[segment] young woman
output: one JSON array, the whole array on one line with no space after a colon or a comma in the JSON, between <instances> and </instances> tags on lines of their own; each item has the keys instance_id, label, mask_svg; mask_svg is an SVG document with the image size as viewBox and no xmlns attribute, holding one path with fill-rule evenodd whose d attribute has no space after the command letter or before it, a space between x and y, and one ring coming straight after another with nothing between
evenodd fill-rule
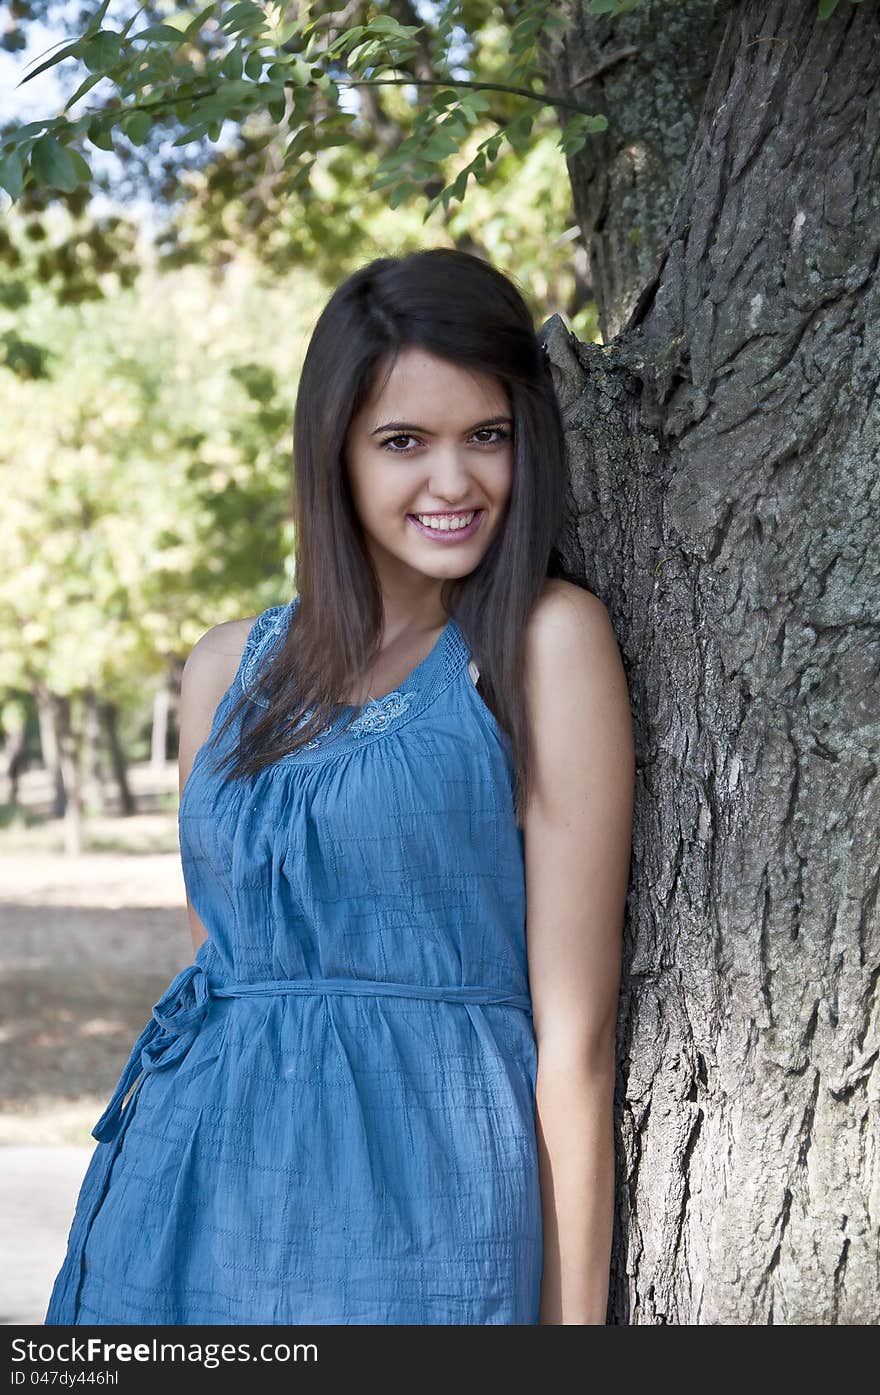
<instances>
[{"instance_id":1,"label":"young woman","mask_svg":"<svg viewBox=\"0 0 880 1395\"><path fill-rule=\"evenodd\" d=\"M553 544L561 522L565 480L563 429L551 379L524 300L509 279L478 257L441 248L373 262L354 273L327 302L303 362L294 426L297 593L288 602L209 630L189 655L182 684L180 841L195 956L161 997L101 1120L46 1324L602 1324L606 1316L614 1179L612 1107L621 928L629 871L634 765L628 690L608 612L594 595L563 578Z\"/></svg>"}]
</instances>

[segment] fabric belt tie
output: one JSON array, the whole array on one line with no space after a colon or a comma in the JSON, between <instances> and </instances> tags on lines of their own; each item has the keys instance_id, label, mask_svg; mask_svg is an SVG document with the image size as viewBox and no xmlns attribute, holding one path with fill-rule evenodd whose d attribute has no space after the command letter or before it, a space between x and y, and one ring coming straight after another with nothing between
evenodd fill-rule
<instances>
[{"instance_id":1,"label":"fabric belt tie","mask_svg":"<svg viewBox=\"0 0 880 1395\"><path fill-rule=\"evenodd\" d=\"M225 998L300 994L317 995L394 996L439 1001L511 1006L532 1013L530 997L476 986L440 986L341 978L274 980L251 982L213 983L200 963L194 962L178 973L154 1007L150 1020L134 1044L130 1056L106 1109L92 1130L92 1136L104 1143L117 1135L127 1114L126 1098L134 1086L151 1073L171 1067L186 1055L202 1024L212 998Z\"/></svg>"}]
</instances>

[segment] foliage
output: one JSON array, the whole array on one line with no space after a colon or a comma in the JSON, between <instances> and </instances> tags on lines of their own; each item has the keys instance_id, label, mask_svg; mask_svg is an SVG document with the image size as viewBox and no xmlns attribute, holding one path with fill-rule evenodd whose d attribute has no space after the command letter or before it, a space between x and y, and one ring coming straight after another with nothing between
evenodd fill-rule
<instances>
[{"instance_id":1,"label":"foliage","mask_svg":"<svg viewBox=\"0 0 880 1395\"><path fill-rule=\"evenodd\" d=\"M76 693L88 685L121 702L140 699L145 683L219 617L244 614L255 597L270 603L291 558L286 508L290 490L289 436L303 322L316 312L316 290L302 281L260 288L254 269L239 263L219 283L198 267L161 275L146 268L134 288L118 288L103 299L59 306L49 290L35 289L20 319L23 338L53 345L50 375L24 380L0 374L0 408L5 426L0 456L5 506L0 517L0 544L6 563L0 585L0 689L27 689L38 676L58 693Z\"/></svg>"},{"instance_id":2,"label":"foliage","mask_svg":"<svg viewBox=\"0 0 880 1395\"><path fill-rule=\"evenodd\" d=\"M317 154L357 139L358 115L343 102L341 88L358 89L374 98L376 88L397 86L414 93L412 129L386 152L372 180L393 208L437 178L438 163L459 154L474 128L488 119L489 126L463 166L428 199L426 219L436 206L462 200L470 178L482 183L503 149L524 150L539 112L554 108L563 121L559 147L570 154L607 125L606 118L543 88L537 64L537 46L566 22L551 0L507 5L511 22L505 45L505 81L492 80L481 72L481 54L474 38L491 18L494 6L439 0L435 25L406 23L370 4L360 6L363 21L337 30L338 14L321 3L294 7L243 0L230 4L218 0L195 13L186 7L170 14L142 4L118 30L105 23L110 0L103 0L82 33L36 66L24 82L64 61L75 60L86 74L58 116L16 126L5 133L0 161L0 183L15 201L32 180L43 187L69 192L93 178L86 144L107 151L127 142L136 147L145 144L158 127L175 129L174 148L219 138L227 121L239 129L256 119L284 139L280 157L284 194L295 197L307 187ZM74 118L70 111L102 81L114 91L110 99ZM463 77L453 51L469 35L468 77ZM153 21L136 28L140 15L150 8ZM399 7L419 18L408 1Z\"/></svg>"}]
</instances>

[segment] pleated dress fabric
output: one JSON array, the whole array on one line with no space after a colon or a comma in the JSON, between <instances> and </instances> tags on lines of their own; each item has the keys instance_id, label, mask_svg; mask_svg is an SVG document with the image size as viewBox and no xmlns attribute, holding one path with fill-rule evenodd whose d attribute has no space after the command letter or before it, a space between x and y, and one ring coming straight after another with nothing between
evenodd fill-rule
<instances>
[{"instance_id":1,"label":"pleated dress fabric","mask_svg":"<svg viewBox=\"0 0 880 1395\"><path fill-rule=\"evenodd\" d=\"M218 730L240 690L265 707L258 680L299 601L265 609L252 626L235 679L217 706L210 735L197 753L179 805L180 850L187 891L210 935L156 1004L102 1117L45 1319L48 1324L537 1324L542 1261L542 1231L535 1120L536 1047L528 988L523 837L514 818L514 771L509 739L475 689L474 667L462 631L451 617L429 654L396 690L358 709L347 707L309 743L242 783L208 768L237 727L218 742Z\"/></svg>"}]
</instances>

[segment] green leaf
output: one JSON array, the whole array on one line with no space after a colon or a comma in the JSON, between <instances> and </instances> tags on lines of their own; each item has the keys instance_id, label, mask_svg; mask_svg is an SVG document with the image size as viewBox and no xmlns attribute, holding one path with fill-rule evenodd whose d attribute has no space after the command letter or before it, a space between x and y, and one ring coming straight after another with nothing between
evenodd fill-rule
<instances>
[{"instance_id":1,"label":"green leaf","mask_svg":"<svg viewBox=\"0 0 880 1395\"><path fill-rule=\"evenodd\" d=\"M73 161L68 150L62 143L52 136L45 136L35 142L31 152L31 169L37 182L45 187L58 188L65 192L71 192L78 182Z\"/></svg>"},{"instance_id":2,"label":"green leaf","mask_svg":"<svg viewBox=\"0 0 880 1395\"><path fill-rule=\"evenodd\" d=\"M310 175L314 161L309 161L302 164L289 181L289 188L294 191L299 191L310 184Z\"/></svg>"},{"instance_id":3,"label":"green leaf","mask_svg":"<svg viewBox=\"0 0 880 1395\"><path fill-rule=\"evenodd\" d=\"M131 42L142 39L163 43L170 43L181 44L185 37L183 32L169 25L158 23L149 26L131 36Z\"/></svg>"},{"instance_id":4,"label":"green leaf","mask_svg":"<svg viewBox=\"0 0 880 1395\"><path fill-rule=\"evenodd\" d=\"M530 142L530 136L535 116L533 112L524 112L505 127L505 133L510 144L517 154L521 154L528 150Z\"/></svg>"},{"instance_id":5,"label":"green leaf","mask_svg":"<svg viewBox=\"0 0 880 1395\"><path fill-rule=\"evenodd\" d=\"M110 131L110 123L100 116L92 119L89 125L88 134L89 141L98 148L107 151L112 151L114 147Z\"/></svg>"},{"instance_id":6,"label":"green leaf","mask_svg":"<svg viewBox=\"0 0 880 1395\"><path fill-rule=\"evenodd\" d=\"M400 182L391 192L388 198L388 204L391 209L396 209L406 200L419 193L418 186L408 182Z\"/></svg>"},{"instance_id":7,"label":"green leaf","mask_svg":"<svg viewBox=\"0 0 880 1395\"><path fill-rule=\"evenodd\" d=\"M63 109L66 112L102 78L103 74L99 73L94 73L89 76L77 89L66 103Z\"/></svg>"},{"instance_id":8,"label":"green leaf","mask_svg":"<svg viewBox=\"0 0 880 1395\"><path fill-rule=\"evenodd\" d=\"M184 133L172 142L172 147L178 147L202 138L207 133L207 123L199 122Z\"/></svg>"},{"instance_id":9,"label":"green leaf","mask_svg":"<svg viewBox=\"0 0 880 1395\"><path fill-rule=\"evenodd\" d=\"M17 200L22 190L24 173L23 161L17 152L13 152L0 161L0 187L4 188L13 200Z\"/></svg>"},{"instance_id":10,"label":"green leaf","mask_svg":"<svg viewBox=\"0 0 880 1395\"><path fill-rule=\"evenodd\" d=\"M818 11L818 19L825 20L833 13L837 6L839 0L820 0Z\"/></svg>"},{"instance_id":11,"label":"green leaf","mask_svg":"<svg viewBox=\"0 0 880 1395\"><path fill-rule=\"evenodd\" d=\"M73 164L78 183L90 183L92 176L92 172L90 166L81 154L76 149L68 148L67 152Z\"/></svg>"},{"instance_id":12,"label":"green leaf","mask_svg":"<svg viewBox=\"0 0 880 1395\"><path fill-rule=\"evenodd\" d=\"M140 4L134 9L120 32L121 38L126 40L129 36L129 33L132 27L137 20L142 10L146 9L146 0ZM95 31L99 27L100 21L94 27Z\"/></svg>"},{"instance_id":13,"label":"green leaf","mask_svg":"<svg viewBox=\"0 0 880 1395\"><path fill-rule=\"evenodd\" d=\"M457 152L459 148L459 141L449 135L441 128L431 136L422 151L423 158L432 161L440 161Z\"/></svg>"},{"instance_id":14,"label":"green leaf","mask_svg":"<svg viewBox=\"0 0 880 1395\"><path fill-rule=\"evenodd\" d=\"M252 102L256 94L256 85L251 81L245 78L225 82L219 89L216 95L221 102L225 111L242 102Z\"/></svg>"},{"instance_id":15,"label":"green leaf","mask_svg":"<svg viewBox=\"0 0 880 1395\"><path fill-rule=\"evenodd\" d=\"M130 141L136 146L141 146L146 142L151 128L152 123L150 115L144 111L136 111L122 120L121 125L123 131Z\"/></svg>"},{"instance_id":16,"label":"green leaf","mask_svg":"<svg viewBox=\"0 0 880 1395\"><path fill-rule=\"evenodd\" d=\"M190 24L182 31L185 38L190 39L194 37L200 30L207 19L215 14L216 6L216 0L197 14Z\"/></svg>"},{"instance_id":17,"label":"green leaf","mask_svg":"<svg viewBox=\"0 0 880 1395\"><path fill-rule=\"evenodd\" d=\"M226 56L221 66L221 73L225 76L235 80L241 79L243 70L243 58L240 45L236 45Z\"/></svg>"},{"instance_id":18,"label":"green leaf","mask_svg":"<svg viewBox=\"0 0 880 1395\"><path fill-rule=\"evenodd\" d=\"M50 120L42 120L15 127L14 131L8 135L3 142L4 146L13 146L21 143L24 138L50 130L58 125L65 124L64 118L54 118Z\"/></svg>"},{"instance_id":19,"label":"green leaf","mask_svg":"<svg viewBox=\"0 0 880 1395\"><path fill-rule=\"evenodd\" d=\"M277 125L284 119L286 108L284 89L280 84L269 82L261 82L257 88L271 118Z\"/></svg>"},{"instance_id":20,"label":"green leaf","mask_svg":"<svg viewBox=\"0 0 880 1395\"><path fill-rule=\"evenodd\" d=\"M452 186L452 195L458 200L463 199L471 172L470 167L466 167L456 178Z\"/></svg>"},{"instance_id":21,"label":"green leaf","mask_svg":"<svg viewBox=\"0 0 880 1395\"><path fill-rule=\"evenodd\" d=\"M248 57L244 65L244 71L247 77L253 80L258 80L261 78L263 69L263 58L261 54L257 52L251 52Z\"/></svg>"},{"instance_id":22,"label":"green leaf","mask_svg":"<svg viewBox=\"0 0 880 1395\"><path fill-rule=\"evenodd\" d=\"M98 10L90 19L83 37L90 38L98 32L108 9L110 4L110 0L104 0Z\"/></svg>"},{"instance_id":23,"label":"green leaf","mask_svg":"<svg viewBox=\"0 0 880 1395\"><path fill-rule=\"evenodd\" d=\"M462 92L460 100L462 107L477 112L485 112L489 110L491 105L489 99L483 91L479 90L466 90Z\"/></svg>"},{"instance_id":24,"label":"green leaf","mask_svg":"<svg viewBox=\"0 0 880 1395\"><path fill-rule=\"evenodd\" d=\"M47 60L22 79L16 86L22 86L43 72L54 66L69 56L80 56L81 39L63 48L51 58Z\"/></svg>"},{"instance_id":25,"label":"green leaf","mask_svg":"<svg viewBox=\"0 0 880 1395\"><path fill-rule=\"evenodd\" d=\"M423 31L423 26L408 26L402 24L392 17L387 15L380 15L370 21L367 27L370 32L405 37L411 37Z\"/></svg>"},{"instance_id":26,"label":"green leaf","mask_svg":"<svg viewBox=\"0 0 880 1395\"><path fill-rule=\"evenodd\" d=\"M587 136L606 129L608 124L607 118L601 114L592 115L582 114L577 114L567 119L559 136L559 146L567 156L577 153L585 144Z\"/></svg>"},{"instance_id":27,"label":"green leaf","mask_svg":"<svg viewBox=\"0 0 880 1395\"><path fill-rule=\"evenodd\" d=\"M334 55L338 52L343 52L357 43L366 31L364 26L356 25L346 30L330 43L325 46L322 51L326 55Z\"/></svg>"},{"instance_id":28,"label":"green leaf","mask_svg":"<svg viewBox=\"0 0 880 1395\"><path fill-rule=\"evenodd\" d=\"M119 61L120 53L120 35L114 31L103 31L89 41L82 51L82 60L90 72L104 73L111 69Z\"/></svg>"},{"instance_id":29,"label":"green leaf","mask_svg":"<svg viewBox=\"0 0 880 1395\"><path fill-rule=\"evenodd\" d=\"M219 26L222 32L229 33L235 32L256 34L265 28L266 16L262 7L247 0L240 0L235 4L224 14Z\"/></svg>"}]
</instances>

